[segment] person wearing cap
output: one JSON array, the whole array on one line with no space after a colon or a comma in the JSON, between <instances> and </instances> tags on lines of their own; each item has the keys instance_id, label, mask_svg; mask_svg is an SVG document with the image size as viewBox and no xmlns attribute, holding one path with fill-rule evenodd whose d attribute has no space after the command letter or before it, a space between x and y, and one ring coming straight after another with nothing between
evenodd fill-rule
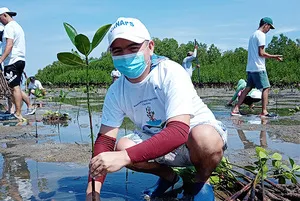
<instances>
[{"instance_id":1,"label":"person wearing cap","mask_svg":"<svg viewBox=\"0 0 300 201\"><path fill-rule=\"evenodd\" d=\"M121 75L121 74L116 68L111 72L112 82L114 83Z\"/></svg>"},{"instance_id":2,"label":"person wearing cap","mask_svg":"<svg viewBox=\"0 0 300 201\"><path fill-rule=\"evenodd\" d=\"M247 95L242 104L244 104L248 105L251 110L254 108L254 103L261 101L262 92L259 90L255 88L253 88ZM238 98L239 98L242 93L246 87L247 86L247 82L243 79L240 79L238 82L236 90L230 101L228 101L227 106L232 106L232 103Z\"/></svg>"},{"instance_id":3,"label":"person wearing cap","mask_svg":"<svg viewBox=\"0 0 300 201\"><path fill-rule=\"evenodd\" d=\"M227 129L221 122L216 120L210 109L204 104L194 88L190 78L181 65L164 57L154 54L154 44L147 29L142 22L134 18L125 18L121 17L113 24L108 32L109 47L112 57L114 66L119 70L122 75L115 83L110 86L106 94L103 107L100 130L94 146L94 153L89 165L89 181L87 189L87 200L91 200L92 188L92 177L95 181L96 190L99 194L107 173L115 172L124 167L141 172L153 174L159 177L158 181L155 186L147 189L142 192L151 197L158 197L169 191L182 189L183 180L175 173L171 167L185 167L194 165L197 171L195 178L196 182L191 192L194 200L214 200L214 194L212 186L207 182L212 172L219 163L227 146ZM121 138L116 144L117 135L125 116L131 119L137 128L133 133Z\"/></svg>"},{"instance_id":4,"label":"person wearing cap","mask_svg":"<svg viewBox=\"0 0 300 201\"><path fill-rule=\"evenodd\" d=\"M192 74L195 69L192 65L192 62L196 59L197 55L197 50L198 48L197 43L194 48L194 51L193 52L191 51L188 52L186 57L183 60L182 65L183 67L189 75L191 78L192 76ZM198 64L195 66L199 68L201 66Z\"/></svg>"},{"instance_id":5,"label":"person wearing cap","mask_svg":"<svg viewBox=\"0 0 300 201\"><path fill-rule=\"evenodd\" d=\"M20 86L22 74L25 67L25 37L24 32L22 28L13 18L18 13L10 11L7 7L0 7L0 21L4 26L2 41L2 54L0 58L0 63L4 62L3 63L4 67L4 74L9 86L13 91L13 101L15 105L16 110L14 115L21 121L26 120L22 116L21 112L22 102L22 92Z\"/></svg>"},{"instance_id":6,"label":"person wearing cap","mask_svg":"<svg viewBox=\"0 0 300 201\"><path fill-rule=\"evenodd\" d=\"M31 76L29 79L30 81L28 85L28 96L32 95L31 94L37 97L45 96L46 92L41 83L38 79L37 81L34 76ZM37 93L37 91L39 91L42 93Z\"/></svg>"},{"instance_id":7,"label":"person wearing cap","mask_svg":"<svg viewBox=\"0 0 300 201\"><path fill-rule=\"evenodd\" d=\"M270 58L275 59L282 62L283 58L282 55L274 55L270 54L265 51L266 39L266 33L268 33L270 29L275 29L272 18L265 17L260 20L259 27L251 36L249 40L248 49L248 57L246 70L247 74L247 85L245 89L239 98L238 102L233 109L231 113L232 116L241 115L239 109L245 98L250 91L254 88L261 89L262 91L262 111L260 115L262 118L269 117L275 117L277 114L270 114L267 110L268 98L270 89L270 85L266 69L265 60L266 58Z\"/></svg>"}]
</instances>

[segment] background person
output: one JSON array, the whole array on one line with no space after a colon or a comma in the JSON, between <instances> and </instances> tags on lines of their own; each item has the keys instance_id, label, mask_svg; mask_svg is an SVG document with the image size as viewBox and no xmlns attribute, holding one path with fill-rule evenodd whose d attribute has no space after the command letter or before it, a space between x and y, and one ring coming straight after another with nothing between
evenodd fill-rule
<instances>
[{"instance_id":1,"label":"background person","mask_svg":"<svg viewBox=\"0 0 300 201\"><path fill-rule=\"evenodd\" d=\"M121 75L121 74L116 68L111 72L112 82L114 83Z\"/></svg>"},{"instance_id":2,"label":"background person","mask_svg":"<svg viewBox=\"0 0 300 201\"><path fill-rule=\"evenodd\" d=\"M270 89L270 85L266 69L265 58L272 58L281 61L283 60L282 55L272 55L265 52L266 38L266 33L268 33L270 29L274 29L273 23L272 19L268 17L265 17L260 20L259 27L252 35L249 40L248 49L248 56L246 72L247 72L247 86L239 98L238 102L232 110L231 115L240 115L239 109L244 100L246 96L251 90L253 88L262 89L262 111L260 115L262 117L274 117L278 115L274 114L269 114L267 110L268 98Z\"/></svg>"},{"instance_id":3,"label":"background person","mask_svg":"<svg viewBox=\"0 0 300 201\"><path fill-rule=\"evenodd\" d=\"M192 62L196 59L197 55L197 53L198 45L196 44L194 48L194 52L190 51L187 53L187 57L184 58L182 64L183 67L189 75L191 78L192 76L192 74L195 69L192 65ZM200 67L199 63L197 66L196 64L196 67Z\"/></svg>"},{"instance_id":4,"label":"background person","mask_svg":"<svg viewBox=\"0 0 300 201\"><path fill-rule=\"evenodd\" d=\"M180 189L183 184L182 179L175 173L171 167L176 166L184 167L194 165L197 171L195 178L195 183L192 190L193 200L198 201L202 200L209 201L214 200L214 192L208 181L211 174L222 158L223 152L226 148L227 132L225 126L220 122L216 120L212 112L202 101L195 90L190 78L180 64L154 54L154 44L147 29L138 19L130 18L119 18L111 27L108 33L109 45L114 65L122 74L118 81L111 85L105 97L102 114L101 126L95 145L94 157L90 160L90 176L96 178L96 190L99 194L107 173L116 172L125 166L136 171L157 175L159 179L156 185L145 190L144 193L152 197L157 197L173 189ZM125 116L129 117L139 129L131 135L121 138L115 146L117 134ZM87 192L87 200L91 200L92 183L90 177Z\"/></svg>"},{"instance_id":5,"label":"background person","mask_svg":"<svg viewBox=\"0 0 300 201\"><path fill-rule=\"evenodd\" d=\"M4 74L9 86L13 90L12 94L12 101L14 102L16 110L14 115L21 121L26 120L21 116L22 98L22 94L20 86L21 81L21 77L25 67L25 36L24 32L22 28L12 17L18 14L15 12L11 12L7 7L0 7L0 21L4 26L4 30L2 40L2 54L0 58L0 63L4 62L3 63L4 67Z\"/></svg>"},{"instance_id":6,"label":"background person","mask_svg":"<svg viewBox=\"0 0 300 201\"><path fill-rule=\"evenodd\" d=\"M41 83L38 79L37 81L34 76L32 76L29 78L30 80L28 87L28 96L32 95L31 94L37 97L45 96L46 92Z\"/></svg>"},{"instance_id":7,"label":"background person","mask_svg":"<svg viewBox=\"0 0 300 201\"><path fill-rule=\"evenodd\" d=\"M253 109L254 105L255 107L254 103L257 102L261 101L262 93L261 91L255 88L253 88L247 95L242 104L244 104L248 105L250 109ZM245 80L244 79L240 79L238 82L236 91L235 92L231 99L227 104L227 106L232 106L232 104L236 99L240 97L241 94L246 87L247 84Z\"/></svg>"}]
</instances>

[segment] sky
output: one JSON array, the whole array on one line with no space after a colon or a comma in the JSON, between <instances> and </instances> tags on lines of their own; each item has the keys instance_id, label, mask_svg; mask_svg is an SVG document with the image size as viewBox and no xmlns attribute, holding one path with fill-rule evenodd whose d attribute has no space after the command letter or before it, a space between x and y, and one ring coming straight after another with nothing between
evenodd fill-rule
<instances>
[{"instance_id":1,"label":"sky","mask_svg":"<svg viewBox=\"0 0 300 201\"><path fill-rule=\"evenodd\" d=\"M187 1L179 0L153 0L149 1L137 0L28 0L11 0L7 1L1 0L0 7L7 7L12 11L17 12L17 16L13 18L21 25L24 30L26 39L26 65L25 70L28 76L35 75L38 71L57 60L57 53L62 52L67 52L74 48L63 27L63 21L71 24L78 32L87 35L91 41L97 29L106 24L114 23L118 17L132 17L140 19L147 27L152 37L156 37L161 39L168 38L174 38L180 43L186 43L195 39L199 42L209 44L207 45L215 44L221 51L232 50L239 47L247 48L248 39L253 32L258 28L259 20L263 17L267 16L272 18L276 29L270 31L267 35L267 43L269 43L273 36L278 36L282 33L293 40L300 38L300 0L294 0L191 0ZM98 47L90 55L99 58L102 52L106 51L108 44L106 36Z\"/></svg>"}]
</instances>

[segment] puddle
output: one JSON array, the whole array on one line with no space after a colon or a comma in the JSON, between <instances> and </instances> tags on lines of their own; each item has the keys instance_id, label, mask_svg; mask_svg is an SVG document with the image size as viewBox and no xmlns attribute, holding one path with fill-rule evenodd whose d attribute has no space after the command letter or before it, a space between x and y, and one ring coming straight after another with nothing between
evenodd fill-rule
<instances>
[{"instance_id":1,"label":"puddle","mask_svg":"<svg viewBox=\"0 0 300 201\"><path fill-rule=\"evenodd\" d=\"M88 167L72 163L49 163L30 160L23 157L17 157L12 155L0 154L0 200L47 200L52 201L85 200L85 195ZM228 149L225 153L229 156L229 160L241 158L242 151L248 152L253 151L255 146L262 146L271 151L281 153L285 158L290 157L294 159L297 164L300 164L300 158L299 154L300 143L286 140L285 136L280 135L270 128L270 126L281 126L283 130L289 126L299 126L300 122L299 118L294 119L287 115L288 108L280 108L286 103L282 100L278 101L277 110L274 104L270 111L278 111L279 117L275 119L268 119L262 126L262 122L258 114L260 109L256 109L253 113L236 119L229 116L231 108L225 107L227 97L205 97L203 99L212 110L218 120L221 120L228 128ZM141 195L142 190L153 185L156 181L157 177L151 175L131 171L124 168L119 172L108 175L104 186L101 193L101 201L127 201L142 200ZM72 119L67 125L46 125L42 122L32 123L30 125L37 128L38 137L45 136L46 138L38 138L35 142L40 144L46 141L51 140L56 143L75 143L82 144L90 142L90 134L88 114L85 109L72 108L67 111ZM96 137L100 127L101 117L100 109L104 99L97 101L93 101L93 122L94 134ZM125 119L119 134L119 138L130 132L134 127L128 119ZM67 101L70 104L77 106L84 104L85 98L73 98ZM1 122L3 126L15 126L13 122ZM0 147L5 148L11 146L9 143L2 143ZM281 135L285 131L279 129ZM290 132L297 132L295 129Z\"/></svg>"},{"instance_id":2,"label":"puddle","mask_svg":"<svg viewBox=\"0 0 300 201\"><path fill-rule=\"evenodd\" d=\"M17 200L28 200L71 201L75 200L80 201L85 200L85 194L87 179L87 175L88 167L78 165L71 163L51 163L39 162L31 160L27 160L22 157L14 157L3 155L5 156L0 156L0 163L2 164L0 172L2 176L0 190L0 200L12 201ZM142 200L140 193L143 189L155 183L156 178L150 175L146 175L128 170L124 168L120 171L107 176L105 185L101 194L101 201L129 201ZM127 171L128 177L125 177ZM134 189L134 191L130 190L128 189Z\"/></svg>"}]
</instances>

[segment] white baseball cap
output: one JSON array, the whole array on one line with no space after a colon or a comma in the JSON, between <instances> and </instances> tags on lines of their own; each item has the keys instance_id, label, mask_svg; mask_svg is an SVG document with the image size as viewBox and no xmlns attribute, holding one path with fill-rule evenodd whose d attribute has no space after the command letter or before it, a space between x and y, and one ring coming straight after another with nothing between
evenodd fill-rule
<instances>
[{"instance_id":1,"label":"white baseball cap","mask_svg":"<svg viewBox=\"0 0 300 201\"><path fill-rule=\"evenodd\" d=\"M113 42L118 38L120 38L132 41L136 43L141 43L145 41L146 40L151 40L150 34L144 24L139 20L134 18L129 18L121 17L117 19L117 20L111 27L109 31L108 36L109 48Z\"/></svg>"},{"instance_id":2,"label":"white baseball cap","mask_svg":"<svg viewBox=\"0 0 300 201\"><path fill-rule=\"evenodd\" d=\"M12 16L16 16L18 14L15 12L10 11L7 7L1 7L0 10L0 15L4 13L6 13Z\"/></svg>"}]
</instances>

